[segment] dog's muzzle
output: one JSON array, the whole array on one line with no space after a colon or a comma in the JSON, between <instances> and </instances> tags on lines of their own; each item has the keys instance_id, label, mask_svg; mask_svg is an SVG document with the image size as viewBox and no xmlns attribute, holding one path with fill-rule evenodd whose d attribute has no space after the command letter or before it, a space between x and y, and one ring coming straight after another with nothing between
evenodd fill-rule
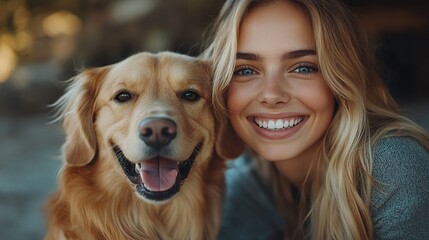
<instances>
[{"instance_id":1,"label":"dog's muzzle","mask_svg":"<svg viewBox=\"0 0 429 240\"><path fill-rule=\"evenodd\" d=\"M113 149L121 167L128 178L132 183L136 185L136 190L141 196L154 201L164 201L169 199L179 192L181 186L189 174L195 160L203 144L197 144L189 158L184 161L177 161L157 156L157 157L136 164L128 160L118 146L113 146Z\"/></svg>"},{"instance_id":2,"label":"dog's muzzle","mask_svg":"<svg viewBox=\"0 0 429 240\"><path fill-rule=\"evenodd\" d=\"M121 167L128 178L136 187L137 192L144 198L155 201L165 201L172 197L179 192L181 186L188 175L199 152L202 146L202 143L196 145L190 156L185 160L177 160L164 157L158 153L162 152L163 148L167 147L176 136L177 132L177 127L175 122L166 118L147 118L140 123L140 138L152 152L158 152L155 157L141 161L138 163L134 163L128 160L119 146L113 144L113 149Z\"/></svg>"}]
</instances>

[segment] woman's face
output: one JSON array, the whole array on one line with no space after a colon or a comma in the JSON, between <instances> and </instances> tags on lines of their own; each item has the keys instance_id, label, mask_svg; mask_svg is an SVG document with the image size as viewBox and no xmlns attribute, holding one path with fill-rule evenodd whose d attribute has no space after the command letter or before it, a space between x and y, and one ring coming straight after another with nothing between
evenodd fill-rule
<instances>
[{"instance_id":1,"label":"woman's face","mask_svg":"<svg viewBox=\"0 0 429 240\"><path fill-rule=\"evenodd\" d=\"M238 135L255 151L267 160L276 161L290 159L310 158L315 148L320 142L332 119L334 110L334 99L320 72L315 46L307 19L303 13L293 5L289 3L276 2L258 7L252 10L244 18L240 28L234 74L228 91L227 106L230 112L230 120Z\"/></svg>"}]
</instances>

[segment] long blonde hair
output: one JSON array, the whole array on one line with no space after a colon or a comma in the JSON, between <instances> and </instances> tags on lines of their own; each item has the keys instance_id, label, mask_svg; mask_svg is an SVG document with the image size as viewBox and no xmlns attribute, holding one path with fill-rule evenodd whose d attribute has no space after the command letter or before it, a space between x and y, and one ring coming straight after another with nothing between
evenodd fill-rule
<instances>
[{"instance_id":1,"label":"long blonde hair","mask_svg":"<svg viewBox=\"0 0 429 240\"><path fill-rule=\"evenodd\" d=\"M308 234L313 239L373 239L373 225L370 212L370 198L374 182L371 176L373 163L372 148L381 138L393 136L410 136L417 140L429 151L429 141L427 132L399 113L398 107L386 89L378 74L374 55L365 36L350 11L340 3L334 0L290 0L307 15L314 38L321 73L336 99L336 111L333 120L324 137L319 156L312 164L310 170L316 174L311 180L310 199L311 205L306 211L302 210L307 207L305 198L301 198L300 209L303 213L296 213L296 207L290 193L285 195L283 189L291 189L290 184L281 179L270 161L262 163L266 170L261 172L264 178L277 186L277 202L283 201L287 223L295 229L287 229L286 234L295 238L303 238ZM211 38L202 56L211 60L213 64L213 102L219 117L226 117L227 113L225 100L228 87L233 74L236 54L239 27L247 12L260 5L282 0L227 0L212 28ZM306 234L304 227L306 220L311 224Z\"/></svg>"}]
</instances>

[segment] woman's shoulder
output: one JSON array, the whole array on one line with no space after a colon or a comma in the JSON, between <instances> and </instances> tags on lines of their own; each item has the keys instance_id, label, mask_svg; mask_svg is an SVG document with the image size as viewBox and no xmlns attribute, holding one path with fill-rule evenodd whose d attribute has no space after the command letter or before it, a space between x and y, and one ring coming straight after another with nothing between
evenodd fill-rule
<instances>
[{"instance_id":1,"label":"woman's shoulder","mask_svg":"<svg viewBox=\"0 0 429 240\"><path fill-rule=\"evenodd\" d=\"M418 141L410 137L390 137L379 140L374 149L373 176L376 181L387 184L393 184L396 186L406 186L410 188L415 188L424 185L429 185L429 153Z\"/></svg>"},{"instance_id":2,"label":"woman's shoulder","mask_svg":"<svg viewBox=\"0 0 429 240\"><path fill-rule=\"evenodd\" d=\"M374 149L374 162L372 176L373 174L374 184L371 200L373 222L377 239L427 239L429 236L429 152L416 140L409 137L390 137L381 140L377 143Z\"/></svg>"},{"instance_id":3,"label":"woman's shoulder","mask_svg":"<svg viewBox=\"0 0 429 240\"><path fill-rule=\"evenodd\" d=\"M419 171L425 171L429 173L429 153L417 140L410 137L387 137L389 138L384 138L378 141L374 149L374 170L375 174L380 174L387 171L392 171L397 172L397 170L402 170L404 174L410 171L420 169Z\"/></svg>"}]
</instances>

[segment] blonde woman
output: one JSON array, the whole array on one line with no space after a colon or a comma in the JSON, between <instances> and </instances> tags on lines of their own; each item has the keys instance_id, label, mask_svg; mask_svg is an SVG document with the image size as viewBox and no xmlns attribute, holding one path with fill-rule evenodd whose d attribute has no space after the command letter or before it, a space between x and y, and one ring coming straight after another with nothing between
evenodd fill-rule
<instances>
[{"instance_id":1,"label":"blonde woman","mask_svg":"<svg viewBox=\"0 0 429 240\"><path fill-rule=\"evenodd\" d=\"M371 52L351 13L339 2L328 0L295 0L291 1L247 0L227 0L214 26L213 35L207 48L203 55L213 61L215 106L221 117L228 117L232 127L248 149L242 158L233 161L227 173L227 190L222 228L218 239L429 239L429 137L424 130L400 114L396 105L379 78Z\"/></svg>"}]
</instances>

